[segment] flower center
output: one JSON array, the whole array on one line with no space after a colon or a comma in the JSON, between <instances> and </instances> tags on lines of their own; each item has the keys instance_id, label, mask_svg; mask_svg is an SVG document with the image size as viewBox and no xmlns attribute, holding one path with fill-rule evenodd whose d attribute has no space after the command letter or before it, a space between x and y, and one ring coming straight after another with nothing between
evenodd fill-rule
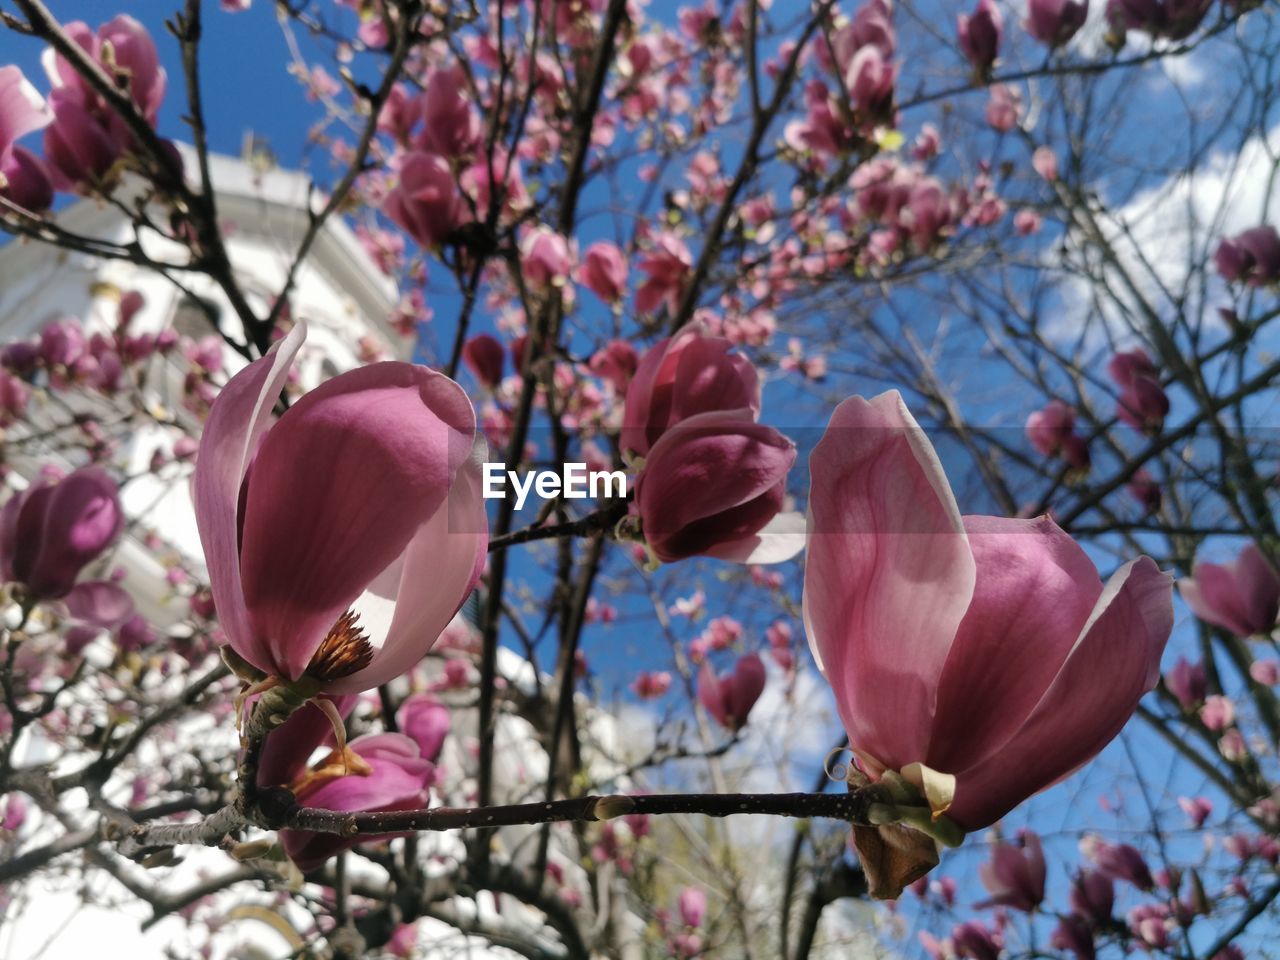
<instances>
[{"instance_id":1,"label":"flower center","mask_svg":"<svg viewBox=\"0 0 1280 960\"><path fill-rule=\"evenodd\" d=\"M358 624L359 614L349 610L339 617L316 651L304 674L324 683L330 682L349 676L366 667L373 660L374 650L365 634Z\"/></svg>"}]
</instances>

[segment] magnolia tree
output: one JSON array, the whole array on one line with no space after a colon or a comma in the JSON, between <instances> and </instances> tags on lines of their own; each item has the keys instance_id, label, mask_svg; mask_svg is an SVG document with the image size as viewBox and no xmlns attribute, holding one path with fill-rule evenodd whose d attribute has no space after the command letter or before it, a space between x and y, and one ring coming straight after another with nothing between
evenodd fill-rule
<instances>
[{"instance_id":1,"label":"magnolia tree","mask_svg":"<svg viewBox=\"0 0 1280 960\"><path fill-rule=\"evenodd\" d=\"M0 88L0 225L17 240L126 264L189 292L216 332L201 340L140 323L144 295L118 289L112 317L51 316L0 356L7 495L0 517L3 652L0 658L0 917L56 925L79 897L143 906L144 926L165 922L169 956L437 956L798 958L820 956L1239 958L1264 954L1280 886L1277 457L1271 432L1280 261L1275 8L1242 0L980 0L972 10L926 2L741 2L650 9L638 0L513 0L484 5L392 0L279 0L279 80L305 92L315 190L282 284L251 297L219 216L209 145L240 136L211 122L213 103L232 94L205 33L275 29L249 0L187 1L164 21L64 22L40 0L6 0ZM392 322L415 362L379 360L373 343L350 344L364 363L302 389L309 319L291 300L317 239L345 221L403 296ZM186 562L120 498L141 481L188 491L204 561ZM126 544L159 559L170 620L146 619L120 570ZM92 235L58 214L77 197L122 216L128 235ZM144 427L167 438L143 470L128 467L123 445Z\"/></svg>"}]
</instances>

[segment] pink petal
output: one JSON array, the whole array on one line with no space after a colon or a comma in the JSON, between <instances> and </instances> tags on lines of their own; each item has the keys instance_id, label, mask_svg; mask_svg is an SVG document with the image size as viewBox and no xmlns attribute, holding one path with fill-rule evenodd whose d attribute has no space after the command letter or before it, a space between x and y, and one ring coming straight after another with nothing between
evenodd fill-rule
<instances>
[{"instance_id":1,"label":"pink petal","mask_svg":"<svg viewBox=\"0 0 1280 960\"><path fill-rule=\"evenodd\" d=\"M204 551L219 621L231 645L243 657L261 670L270 671L274 666L270 652L251 627L241 584L238 513L241 487L248 465L260 438L270 423L273 405L285 383L294 358L306 337L305 325L299 323L266 356L250 364L227 383L213 405L202 435L200 450L193 477L193 494L198 528Z\"/></svg>"},{"instance_id":2,"label":"pink petal","mask_svg":"<svg viewBox=\"0 0 1280 960\"><path fill-rule=\"evenodd\" d=\"M291 680L301 675L330 628L373 580L403 552L423 524L440 510L459 467L471 451L475 416L462 388L441 374L410 363L385 362L349 371L319 386L296 403L264 437L249 478L244 509L241 579L251 622L258 636L270 639L274 671ZM461 602L451 596L441 602Z\"/></svg>"},{"instance_id":3,"label":"pink petal","mask_svg":"<svg viewBox=\"0 0 1280 960\"><path fill-rule=\"evenodd\" d=\"M857 396L840 403L810 459L811 482L804 604L807 633L816 658L834 689L840 715L855 748L882 766L898 769L926 756L942 668L974 591L975 564L954 498L936 453L895 390L869 401Z\"/></svg>"},{"instance_id":4,"label":"pink petal","mask_svg":"<svg viewBox=\"0 0 1280 960\"><path fill-rule=\"evenodd\" d=\"M1159 675L1159 661L1173 625L1171 579L1149 557L1140 557L1121 568L1108 582L1078 640L1049 689L1017 735L998 752L972 768L959 773L956 796L948 815L968 831L980 829L994 822L1027 797L1065 777L1093 757L1122 730L1142 696L1154 687Z\"/></svg>"},{"instance_id":5,"label":"pink petal","mask_svg":"<svg viewBox=\"0 0 1280 960\"><path fill-rule=\"evenodd\" d=\"M1020 519L973 516L963 518L977 570L974 593L943 670L927 765L946 772L966 769L997 750L1015 734L1046 692L1074 646L1103 588L1095 566L1080 546L1050 518Z\"/></svg>"},{"instance_id":6,"label":"pink petal","mask_svg":"<svg viewBox=\"0 0 1280 960\"><path fill-rule=\"evenodd\" d=\"M52 115L43 99L17 66L0 66L0 156L6 154L12 144L25 135L46 126L52 119Z\"/></svg>"},{"instance_id":7,"label":"pink petal","mask_svg":"<svg viewBox=\"0 0 1280 960\"><path fill-rule=\"evenodd\" d=\"M394 597L394 610L383 642L371 663L363 670L329 685L334 692L356 692L371 688L402 675L425 656L470 594L482 571L487 553L488 523L481 491L481 464L487 455L482 440L458 471L446 503L418 531L400 558L371 585L371 592L385 591Z\"/></svg>"},{"instance_id":8,"label":"pink petal","mask_svg":"<svg viewBox=\"0 0 1280 960\"><path fill-rule=\"evenodd\" d=\"M784 562L793 558L804 549L806 542L806 517L801 513L791 511L778 514L753 536L717 545L707 550L705 555L727 561L746 564L771 564Z\"/></svg>"}]
</instances>

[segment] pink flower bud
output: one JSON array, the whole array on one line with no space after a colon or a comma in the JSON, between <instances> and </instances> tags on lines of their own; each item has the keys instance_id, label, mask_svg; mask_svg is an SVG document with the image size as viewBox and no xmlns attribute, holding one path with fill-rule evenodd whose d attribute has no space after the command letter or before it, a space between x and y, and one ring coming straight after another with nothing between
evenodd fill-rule
<instances>
[{"instance_id":1,"label":"pink flower bud","mask_svg":"<svg viewBox=\"0 0 1280 960\"><path fill-rule=\"evenodd\" d=\"M438 758L451 727L451 713L447 707L429 695L419 693L408 697L397 712L397 721L400 731L417 743L421 757L434 763Z\"/></svg>"},{"instance_id":2,"label":"pink flower bud","mask_svg":"<svg viewBox=\"0 0 1280 960\"><path fill-rule=\"evenodd\" d=\"M654 699L666 693L670 686L672 678L670 672L651 672L645 671L638 674L631 685L632 692L640 699Z\"/></svg>"},{"instance_id":3,"label":"pink flower bud","mask_svg":"<svg viewBox=\"0 0 1280 960\"><path fill-rule=\"evenodd\" d=\"M1096 838L1088 838L1083 844L1086 853L1094 862L1102 873L1113 880L1125 881L1143 891L1151 891L1156 885L1144 857L1136 848L1128 844L1111 844Z\"/></svg>"},{"instance_id":4,"label":"pink flower bud","mask_svg":"<svg viewBox=\"0 0 1280 960\"><path fill-rule=\"evenodd\" d=\"M1020 846L1004 842L997 842L992 847L991 860L978 868L981 880L991 896L976 907L1004 906L1032 914L1043 900L1045 895L1046 865L1040 841L1036 834L1027 831L1022 837Z\"/></svg>"},{"instance_id":5,"label":"pink flower bud","mask_svg":"<svg viewBox=\"0 0 1280 960\"><path fill-rule=\"evenodd\" d=\"M624 394L638 369L639 359L635 349L627 340L612 340L603 348L594 353L587 364L591 372L609 382L617 394Z\"/></svg>"},{"instance_id":6,"label":"pink flower bud","mask_svg":"<svg viewBox=\"0 0 1280 960\"><path fill-rule=\"evenodd\" d=\"M706 335L700 326L690 325L672 337L659 341L643 355L627 392L620 441L623 450L644 456L668 429L686 418L705 412L746 409L757 415L760 408L760 390L756 369L746 357L730 352L733 345L726 339Z\"/></svg>"},{"instance_id":7,"label":"pink flower bud","mask_svg":"<svg viewBox=\"0 0 1280 960\"><path fill-rule=\"evenodd\" d=\"M1123 421L1139 429L1159 430L1170 407L1169 400L1159 382L1159 371L1146 352L1139 347L1129 351L1117 352L1108 363L1108 375L1121 390L1117 408L1117 416Z\"/></svg>"},{"instance_id":8,"label":"pink flower bud","mask_svg":"<svg viewBox=\"0 0 1280 960\"><path fill-rule=\"evenodd\" d=\"M995 84L990 89L990 97L986 110L986 119L989 125L998 132L1007 133L1016 127L1022 115L1022 96L1017 90L1006 84Z\"/></svg>"},{"instance_id":9,"label":"pink flower bud","mask_svg":"<svg viewBox=\"0 0 1280 960\"><path fill-rule=\"evenodd\" d=\"M1215 261L1219 272L1227 281L1244 282L1256 287L1270 284L1280 280L1280 235L1273 226L1259 226L1222 240L1215 254Z\"/></svg>"},{"instance_id":10,"label":"pink flower bud","mask_svg":"<svg viewBox=\"0 0 1280 960\"><path fill-rule=\"evenodd\" d=\"M616 303L626 291L627 265L621 250L614 244L607 241L600 241L591 245L586 251L579 274L580 282L608 304Z\"/></svg>"},{"instance_id":11,"label":"pink flower bud","mask_svg":"<svg viewBox=\"0 0 1280 960\"><path fill-rule=\"evenodd\" d=\"M1075 913L1089 920L1092 925L1105 926L1110 923L1114 906L1114 885L1112 879L1105 873L1095 870L1083 869L1073 880L1069 896L1069 901Z\"/></svg>"},{"instance_id":12,"label":"pink flower bud","mask_svg":"<svg viewBox=\"0 0 1280 960\"><path fill-rule=\"evenodd\" d=\"M429 74L420 102L424 125L419 140L419 149L449 158L459 157L470 152L479 139L481 132L480 117L472 110L468 97L465 75L460 65L455 65L446 69L433 69Z\"/></svg>"},{"instance_id":13,"label":"pink flower bud","mask_svg":"<svg viewBox=\"0 0 1280 960\"><path fill-rule=\"evenodd\" d=\"M1028 7L1028 17L1024 25L1027 31L1037 40L1051 47L1060 47L1070 40L1086 21L1089 0L1030 0Z\"/></svg>"},{"instance_id":14,"label":"pink flower bud","mask_svg":"<svg viewBox=\"0 0 1280 960\"><path fill-rule=\"evenodd\" d=\"M23 147L14 147L7 156L0 155L0 195L31 213L44 213L52 205L54 196L51 178L43 161Z\"/></svg>"},{"instance_id":15,"label":"pink flower bud","mask_svg":"<svg viewBox=\"0 0 1280 960\"><path fill-rule=\"evenodd\" d=\"M1206 694L1206 675L1203 663L1192 664L1184 657L1180 657L1173 667L1165 676L1165 685L1177 700L1184 711L1189 711L1205 700Z\"/></svg>"},{"instance_id":16,"label":"pink flower bud","mask_svg":"<svg viewBox=\"0 0 1280 960\"><path fill-rule=\"evenodd\" d=\"M704 413L685 419L665 433L649 451L636 483L634 508L640 517L645 540L659 561L671 562L698 554L747 563L775 562L790 557L804 545L797 531L779 528L788 521L779 515L785 494L785 477L796 457L793 443L774 429L754 422L748 410Z\"/></svg>"},{"instance_id":17,"label":"pink flower bud","mask_svg":"<svg viewBox=\"0 0 1280 960\"><path fill-rule=\"evenodd\" d=\"M541 289L553 286L562 286L568 278L574 263L574 255L567 238L545 227L540 226L525 233L521 243L521 266L526 282L535 288Z\"/></svg>"},{"instance_id":18,"label":"pink flower bud","mask_svg":"<svg viewBox=\"0 0 1280 960\"><path fill-rule=\"evenodd\" d=\"M1256 682L1265 686L1274 686L1280 682L1280 662L1268 658L1268 660L1256 660L1250 664L1249 671L1251 678Z\"/></svg>"},{"instance_id":19,"label":"pink flower bud","mask_svg":"<svg viewBox=\"0 0 1280 960\"><path fill-rule=\"evenodd\" d=\"M1199 713L1201 722L1208 729L1212 731L1224 730L1234 722L1234 706L1229 698L1219 695L1209 695Z\"/></svg>"},{"instance_id":20,"label":"pink flower bud","mask_svg":"<svg viewBox=\"0 0 1280 960\"><path fill-rule=\"evenodd\" d=\"M958 18L958 37L961 48L973 66L983 73L989 71L998 55L1003 31L1003 17L993 0L980 0L972 15L961 14Z\"/></svg>"},{"instance_id":21,"label":"pink flower bud","mask_svg":"<svg viewBox=\"0 0 1280 960\"><path fill-rule=\"evenodd\" d=\"M701 888L693 887L685 887L679 895L677 903L682 923L686 926L692 928L697 928L701 926L705 918L706 908L706 894Z\"/></svg>"},{"instance_id":22,"label":"pink flower bud","mask_svg":"<svg viewBox=\"0 0 1280 960\"><path fill-rule=\"evenodd\" d=\"M661 231L654 237L651 248L641 256L637 264L638 269L649 277L637 288L635 300L636 309L642 313L651 313L665 301L669 312L674 312L677 307L684 280L692 266L692 256L683 241L675 234L669 231Z\"/></svg>"},{"instance_id":23,"label":"pink flower bud","mask_svg":"<svg viewBox=\"0 0 1280 960\"><path fill-rule=\"evenodd\" d=\"M481 385L491 390L495 388L501 383L504 371L505 352L501 342L491 335L482 333L468 339L462 348L462 360Z\"/></svg>"},{"instance_id":24,"label":"pink flower bud","mask_svg":"<svg viewBox=\"0 0 1280 960\"><path fill-rule=\"evenodd\" d=\"M697 694L703 706L722 727L735 732L746 724L750 711L763 691L766 680L765 668L759 656L753 653L740 658L732 674L717 676L713 670L709 661L704 660L698 677Z\"/></svg>"},{"instance_id":25,"label":"pink flower bud","mask_svg":"<svg viewBox=\"0 0 1280 960\"><path fill-rule=\"evenodd\" d=\"M437 154L414 152L406 155L401 165L398 185L385 197L382 211L424 248L433 249L444 243L453 231L469 218L454 175L446 161Z\"/></svg>"},{"instance_id":26,"label":"pink flower bud","mask_svg":"<svg viewBox=\"0 0 1280 960\"><path fill-rule=\"evenodd\" d=\"M1198 796L1193 798L1179 797L1178 804L1196 829L1200 829L1211 814L1213 809L1212 801L1204 797Z\"/></svg>"},{"instance_id":27,"label":"pink flower bud","mask_svg":"<svg viewBox=\"0 0 1280 960\"><path fill-rule=\"evenodd\" d=\"M1181 579L1178 584L1181 595L1194 614L1202 620L1243 637L1269 634L1275 625L1280 607L1280 576L1254 543L1245 546L1235 560L1226 564L1199 562L1194 565L1192 577Z\"/></svg>"},{"instance_id":28,"label":"pink flower bud","mask_svg":"<svg viewBox=\"0 0 1280 960\"><path fill-rule=\"evenodd\" d=\"M60 480L38 481L20 493L13 494L0 511L0 575L5 581L23 583L36 597L57 598L68 594L81 570L105 551L116 538L123 526L124 519L115 482L98 467L84 467Z\"/></svg>"},{"instance_id":29,"label":"pink flower bud","mask_svg":"<svg viewBox=\"0 0 1280 960\"><path fill-rule=\"evenodd\" d=\"M1032 165L1037 174L1047 181L1052 182L1058 179L1059 174L1057 157L1052 148L1045 145L1036 149L1032 157Z\"/></svg>"}]
</instances>

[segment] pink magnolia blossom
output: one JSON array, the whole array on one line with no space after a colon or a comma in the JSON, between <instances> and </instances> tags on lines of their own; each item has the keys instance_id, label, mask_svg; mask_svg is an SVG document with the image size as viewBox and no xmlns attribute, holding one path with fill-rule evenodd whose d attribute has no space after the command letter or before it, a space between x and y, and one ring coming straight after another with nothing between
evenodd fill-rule
<instances>
[{"instance_id":1,"label":"pink magnolia blossom","mask_svg":"<svg viewBox=\"0 0 1280 960\"><path fill-rule=\"evenodd\" d=\"M766 680L765 668L759 656L753 653L740 658L731 674L717 676L708 660L703 661L698 677L697 694L702 705L721 726L730 731L736 731L746 724L750 712L763 691Z\"/></svg>"},{"instance_id":2,"label":"pink magnolia blossom","mask_svg":"<svg viewBox=\"0 0 1280 960\"><path fill-rule=\"evenodd\" d=\"M1226 564L1199 562L1194 565L1192 576L1178 581L1178 587L1183 599L1198 618L1242 637L1269 633L1275 625L1280 606L1280 575L1254 544L1250 543L1243 548L1235 560Z\"/></svg>"},{"instance_id":3,"label":"pink magnolia blossom","mask_svg":"<svg viewBox=\"0 0 1280 960\"><path fill-rule=\"evenodd\" d=\"M1095 960L1096 954L1093 929L1086 919L1077 914L1061 915L1058 924L1050 935L1050 943L1055 948L1069 951L1079 960Z\"/></svg>"},{"instance_id":4,"label":"pink magnolia blossom","mask_svg":"<svg viewBox=\"0 0 1280 960\"><path fill-rule=\"evenodd\" d=\"M24 147L14 146L8 155L0 158L0 196L31 213L41 213L47 211L53 203L54 189L50 174L43 161Z\"/></svg>"},{"instance_id":5,"label":"pink magnolia blossom","mask_svg":"<svg viewBox=\"0 0 1280 960\"><path fill-rule=\"evenodd\" d=\"M1280 683L1280 662L1273 659L1266 660L1256 660L1249 665L1249 676L1256 682L1265 686L1274 686Z\"/></svg>"},{"instance_id":6,"label":"pink magnolia blossom","mask_svg":"<svg viewBox=\"0 0 1280 960\"><path fill-rule=\"evenodd\" d=\"M1140 468L1132 477L1126 485L1126 489L1130 496L1148 513L1152 513L1160 509L1163 498L1163 494L1160 484L1146 468Z\"/></svg>"},{"instance_id":7,"label":"pink magnolia blossom","mask_svg":"<svg viewBox=\"0 0 1280 960\"><path fill-rule=\"evenodd\" d=\"M657 559L666 563L701 554L740 563L765 563L786 561L804 547L798 515L782 513L786 475L795 459L794 444L773 428L754 422L750 409L714 411L686 418L664 433L649 451L636 482L633 510L641 519L643 537Z\"/></svg>"},{"instance_id":8,"label":"pink magnolia blossom","mask_svg":"<svg viewBox=\"0 0 1280 960\"><path fill-rule=\"evenodd\" d=\"M80 189L103 178L116 160L133 147L134 135L125 123L64 58L49 48L44 57L44 66L53 87L49 102L55 118L45 131L44 153L56 186L63 190ZM116 86L127 91L147 122L154 127L167 85L167 74L161 66L155 44L146 29L132 17L120 15L100 26L96 33L80 20L65 25L65 31L116 82Z\"/></svg>"},{"instance_id":9,"label":"pink magnolia blossom","mask_svg":"<svg viewBox=\"0 0 1280 960\"><path fill-rule=\"evenodd\" d=\"M705 892L701 888L695 887L686 887L680 891L677 903L681 921L686 927L697 928L701 926L705 918L707 904Z\"/></svg>"},{"instance_id":10,"label":"pink magnolia blossom","mask_svg":"<svg viewBox=\"0 0 1280 960\"><path fill-rule=\"evenodd\" d=\"M336 754L321 762L321 766L288 785L302 806L341 812L376 812L419 809L428 806L428 787L434 775L434 766L419 755L417 746L409 737L394 733L364 735L349 742L346 749L362 763L358 766ZM281 830L280 839L284 851L304 874L317 869L335 855L360 843L390 839L385 835L352 839L336 834L315 833L299 830ZM265 782L272 783L272 769L267 767Z\"/></svg>"},{"instance_id":11,"label":"pink magnolia blossom","mask_svg":"<svg viewBox=\"0 0 1280 960\"><path fill-rule=\"evenodd\" d=\"M500 341L491 335L483 333L469 338L464 345L461 354L463 362L481 384L491 390L497 387L502 381L504 367L505 351Z\"/></svg>"},{"instance_id":12,"label":"pink magnolia blossom","mask_svg":"<svg viewBox=\"0 0 1280 960\"><path fill-rule=\"evenodd\" d=\"M574 252L566 238L546 227L540 226L525 233L520 243L521 266L525 281L533 287L539 289L555 286L562 286L567 281L574 264Z\"/></svg>"},{"instance_id":13,"label":"pink magnolia blossom","mask_svg":"<svg viewBox=\"0 0 1280 960\"><path fill-rule=\"evenodd\" d=\"M451 714L449 708L428 694L420 693L409 696L397 711L397 722L400 731L416 743L423 758L434 763L438 758L451 727Z\"/></svg>"},{"instance_id":14,"label":"pink magnolia blossom","mask_svg":"<svg viewBox=\"0 0 1280 960\"><path fill-rule=\"evenodd\" d=\"M421 150L449 158L459 157L469 153L480 138L482 122L469 103L465 75L460 65L442 69L433 69L428 76L420 102L420 111L425 123L418 142Z\"/></svg>"},{"instance_id":15,"label":"pink magnolia blossom","mask_svg":"<svg viewBox=\"0 0 1280 960\"><path fill-rule=\"evenodd\" d=\"M115 481L100 468L91 466L79 469L61 479L42 479L9 498L0 511L0 579L23 584L34 596L55 599L69 595L81 570L98 557L113 543L125 523Z\"/></svg>"},{"instance_id":16,"label":"pink magnolia blossom","mask_svg":"<svg viewBox=\"0 0 1280 960\"><path fill-rule=\"evenodd\" d=\"M1076 914L1088 920L1092 925L1105 926L1111 922L1114 905L1115 894L1113 880L1109 875L1098 870L1082 869L1073 879L1069 897L1069 903Z\"/></svg>"},{"instance_id":17,"label":"pink magnolia blossom","mask_svg":"<svg viewBox=\"0 0 1280 960\"><path fill-rule=\"evenodd\" d=\"M665 671L657 672L644 671L638 674L631 685L632 692L640 699L654 699L666 693L670 686L672 679L671 673Z\"/></svg>"},{"instance_id":18,"label":"pink magnolia blossom","mask_svg":"<svg viewBox=\"0 0 1280 960\"><path fill-rule=\"evenodd\" d=\"M335 692L358 692L402 675L426 653L475 585L486 557L487 523L480 494L479 465L474 455L475 415L461 387L442 375L412 363L384 362L343 373L308 393L272 425L271 410L306 334L299 323L269 354L233 376L214 402L205 429L193 479L197 521L221 625L232 648L256 668L287 683L306 677Z\"/></svg>"},{"instance_id":19,"label":"pink magnolia blossom","mask_svg":"<svg viewBox=\"0 0 1280 960\"><path fill-rule=\"evenodd\" d=\"M1084 24L1088 10L1088 0L1030 0L1025 28L1035 39L1051 47L1058 47L1067 43Z\"/></svg>"},{"instance_id":20,"label":"pink magnolia blossom","mask_svg":"<svg viewBox=\"0 0 1280 960\"><path fill-rule=\"evenodd\" d=\"M1190 36L1201 23L1211 7L1211 0L1108 0L1106 18L1112 32L1108 39L1118 47L1123 46L1126 30L1139 30L1154 36L1162 37L1172 40L1182 40Z\"/></svg>"},{"instance_id":21,"label":"pink magnolia blossom","mask_svg":"<svg viewBox=\"0 0 1280 960\"><path fill-rule=\"evenodd\" d=\"M674 313L677 308L684 281L693 265L692 257L683 240L673 232L661 231L654 237L652 247L642 255L637 264L638 269L648 276L636 291L635 301L636 309L643 313L654 312L663 302L667 304L668 311Z\"/></svg>"},{"instance_id":22,"label":"pink magnolia blossom","mask_svg":"<svg viewBox=\"0 0 1280 960\"><path fill-rule=\"evenodd\" d=\"M1202 796L1188 797L1179 797L1178 804L1196 829L1201 828L1212 813L1213 805L1210 800Z\"/></svg>"},{"instance_id":23,"label":"pink magnolia blossom","mask_svg":"<svg viewBox=\"0 0 1280 960\"><path fill-rule=\"evenodd\" d=\"M1042 409L1034 412L1028 417L1026 425L1026 434L1029 441L1036 450L1046 456L1054 456L1058 454L1064 442L1074 432L1075 418L1075 410L1064 402L1055 399L1046 404Z\"/></svg>"},{"instance_id":24,"label":"pink magnolia blossom","mask_svg":"<svg viewBox=\"0 0 1280 960\"><path fill-rule=\"evenodd\" d=\"M16 146L16 141L28 134L46 127L52 121L52 113L44 100L16 66L0 66L0 195L31 212L43 212L52 204L52 186L44 163L27 149Z\"/></svg>"},{"instance_id":25,"label":"pink magnolia blossom","mask_svg":"<svg viewBox=\"0 0 1280 960\"><path fill-rule=\"evenodd\" d=\"M675 335L658 342L642 356L627 392L620 441L623 450L645 457L667 429L687 418L705 412L746 409L757 415L761 404L758 376L752 363L743 355L731 352L732 344L726 339L707 335L699 324L690 324Z\"/></svg>"},{"instance_id":26,"label":"pink magnolia blossom","mask_svg":"<svg viewBox=\"0 0 1280 960\"><path fill-rule=\"evenodd\" d=\"M960 923L952 929L950 939L955 946L958 956L972 960L998 960L1003 947L1003 938L1000 932L976 920Z\"/></svg>"},{"instance_id":27,"label":"pink magnolia blossom","mask_svg":"<svg viewBox=\"0 0 1280 960\"><path fill-rule=\"evenodd\" d=\"M627 265L621 250L613 243L606 241L600 241L591 245L585 253L579 273L579 279L585 286L604 301L610 304L616 303L626 291Z\"/></svg>"},{"instance_id":28,"label":"pink magnolia blossom","mask_svg":"<svg viewBox=\"0 0 1280 960\"><path fill-rule=\"evenodd\" d=\"M1021 846L1001 841L992 845L991 860L978 867L981 881L991 895L980 907L1003 906L1029 913L1033 913L1045 897L1046 867L1042 846L1036 833L1026 832L1021 838Z\"/></svg>"},{"instance_id":29,"label":"pink magnolia blossom","mask_svg":"<svg viewBox=\"0 0 1280 960\"><path fill-rule=\"evenodd\" d=\"M639 358L635 349L628 341L615 339L593 354L588 363L590 371L608 382L617 394L625 394L639 367Z\"/></svg>"},{"instance_id":30,"label":"pink magnolia blossom","mask_svg":"<svg viewBox=\"0 0 1280 960\"><path fill-rule=\"evenodd\" d=\"M857 757L871 776L921 763L940 788L950 787L954 797L945 812L964 830L981 829L1092 758L1121 730L1140 698L1156 684L1160 657L1172 627L1171 580L1146 556L1126 564L1104 585L1084 551L1048 517L1021 519L961 515L937 455L895 391L868 401L858 396L841 403L810 459L809 542L804 597L809 637L816 659L834 688L839 712Z\"/></svg>"},{"instance_id":31,"label":"pink magnolia blossom","mask_svg":"<svg viewBox=\"0 0 1280 960\"><path fill-rule=\"evenodd\" d=\"M973 14L962 14L957 17L958 38L961 49L975 69L985 74L991 69L999 52L1003 31L1003 16L993 0L980 0Z\"/></svg>"},{"instance_id":32,"label":"pink magnolia blossom","mask_svg":"<svg viewBox=\"0 0 1280 960\"><path fill-rule=\"evenodd\" d=\"M1109 361L1107 368L1108 375L1121 391L1117 407L1117 416L1126 423L1139 429L1159 430L1170 408L1169 400L1159 381L1159 370L1146 352L1140 346L1130 350L1117 352Z\"/></svg>"},{"instance_id":33,"label":"pink magnolia blossom","mask_svg":"<svg viewBox=\"0 0 1280 960\"><path fill-rule=\"evenodd\" d=\"M1222 239L1215 254L1215 263L1220 274L1228 281L1240 281L1256 287L1273 283L1280 279L1280 236L1275 227L1264 225L1247 230L1233 237Z\"/></svg>"},{"instance_id":34,"label":"pink magnolia blossom","mask_svg":"<svg viewBox=\"0 0 1280 960\"><path fill-rule=\"evenodd\" d=\"M1202 662L1193 664L1181 656L1164 678L1166 687L1179 703L1184 711L1189 711L1205 700L1207 690L1206 672Z\"/></svg>"},{"instance_id":35,"label":"pink magnolia blossom","mask_svg":"<svg viewBox=\"0 0 1280 960\"><path fill-rule=\"evenodd\" d=\"M1005 133L1016 127L1022 115L1022 97L1019 91L1007 84L995 84L990 89L990 94L985 116L989 125L998 132Z\"/></svg>"},{"instance_id":36,"label":"pink magnolia blossom","mask_svg":"<svg viewBox=\"0 0 1280 960\"><path fill-rule=\"evenodd\" d=\"M1139 850L1128 844L1111 844L1095 836L1085 838L1081 843L1082 850L1094 862L1101 873L1113 880L1125 881L1143 891L1152 891L1156 885L1145 859Z\"/></svg>"},{"instance_id":37,"label":"pink magnolia blossom","mask_svg":"<svg viewBox=\"0 0 1280 960\"><path fill-rule=\"evenodd\" d=\"M1052 148L1045 146L1038 147L1032 157L1032 165L1037 174L1050 183L1058 179L1059 171L1057 157Z\"/></svg>"},{"instance_id":38,"label":"pink magnolia blossom","mask_svg":"<svg viewBox=\"0 0 1280 960\"><path fill-rule=\"evenodd\" d=\"M420 152L405 155L400 169L398 185L385 197L383 212L424 248L434 248L443 244L454 230L469 218L454 175L447 162L438 155Z\"/></svg>"}]
</instances>

